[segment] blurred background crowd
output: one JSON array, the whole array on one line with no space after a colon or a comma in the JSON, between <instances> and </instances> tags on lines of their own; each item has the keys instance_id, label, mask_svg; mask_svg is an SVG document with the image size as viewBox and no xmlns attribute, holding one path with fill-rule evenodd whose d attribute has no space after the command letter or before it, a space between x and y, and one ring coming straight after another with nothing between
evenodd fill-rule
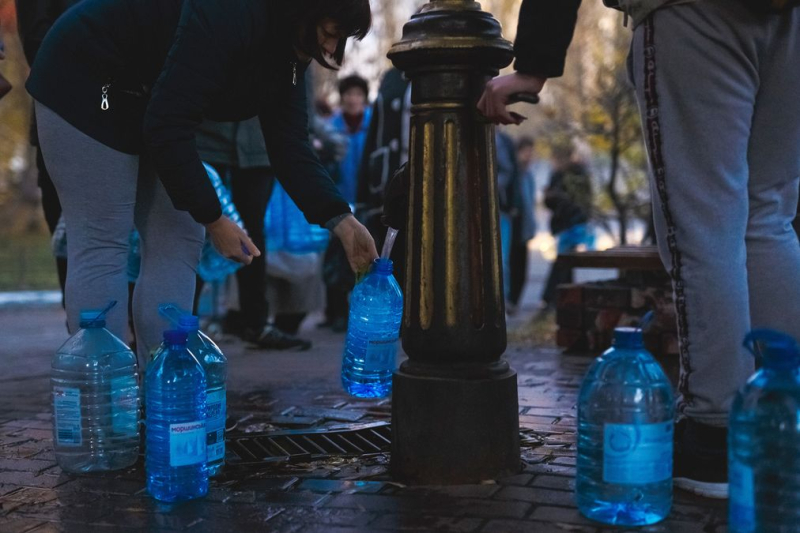
<instances>
[{"instance_id":1,"label":"blurred background crowd","mask_svg":"<svg viewBox=\"0 0 800 533\"><path fill-rule=\"evenodd\" d=\"M626 81L626 57L631 36L614 11L605 9L600 2L583 4L579 25L595 25L594 31L577 31L565 77L548 83L539 106L518 110L529 118L522 126L497 130L497 170L507 307L508 314L519 313L533 261L553 261L559 252L645 242L651 238L649 196L645 156L634 95ZM303 349L311 345L302 336L302 327L327 327L343 333L347 328L348 295L355 281L339 244L305 222L275 180L256 119L240 123L204 123L198 135L197 145L224 204L229 203L254 241L267 252L249 266L235 270L206 253L199 273L196 309L212 321L212 330L233 334L264 349ZM380 222L385 187L393 172L406 161L411 97L409 83L385 58L389 47L400 38L403 24L422 4L421 0L373 0L374 30L364 41L352 44L343 68L336 73L315 66L309 70L312 143L344 196L381 246L386 229ZM60 207L31 135L31 100L23 87L33 53L14 0L0 0L0 37L7 56L0 63L0 72L15 87L0 102L0 292L61 290L67 266L63 251L70 231L58 222ZM524 310L544 314L554 306L554 288L572 274L555 270L526 299L535 303ZM502 22L506 38L513 41L520 0L484 0L482 5ZM130 282L136 281L136 236L132 234ZM398 261L397 275L402 284L402 263ZM392 256L402 258L402 242Z\"/></svg>"}]
</instances>

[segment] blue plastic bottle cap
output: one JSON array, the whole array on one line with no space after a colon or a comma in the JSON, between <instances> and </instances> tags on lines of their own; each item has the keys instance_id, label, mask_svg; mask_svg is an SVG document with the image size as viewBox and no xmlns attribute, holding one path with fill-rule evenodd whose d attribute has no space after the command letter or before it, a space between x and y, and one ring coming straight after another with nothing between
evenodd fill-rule
<instances>
[{"instance_id":1,"label":"blue plastic bottle cap","mask_svg":"<svg viewBox=\"0 0 800 533\"><path fill-rule=\"evenodd\" d=\"M167 344L174 345L186 344L188 339L188 335L186 331L182 330L168 330L164 332L164 339Z\"/></svg>"},{"instance_id":2,"label":"blue plastic bottle cap","mask_svg":"<svg viewBox=\"0 0 800 533\"><path fill-rule=\"evenodd\" d=\"M641 329L629 327L621 327L614 330L614 346L618 348L627 348L634 349L644 347L643 338Z\"/></svg>"},{"instance_id":3,"label":"blue plastic bottle cap","mask_svg":"<svg viewBox=\"0 0 800 533\"><path fill-rule=\"evenodd\" d=\"M199 330L199 317L187 314L180 315L178 326L183 330L193 332Z\"/></svg>"},{"instance_id":4,"label":"blue plastic bottle cap","mask_svg":"<svg viewBox=\"0 0 800 533\"><path fill-rule=\"evenodd\" d=\"M97 317L101 314L102 310L98 309L94 309L92 310L82 310L80 313L80 322L79 324L81 328L91 327L94 328L98 328L105 327L106 324L105 317L98 319Z\"/></svg>"},{"instance_id":5,"label":"blue plastic bottle cap","mask_svg":"<svg viewBox=\"0 0 800 533\"><path fill-rule=\"evenodd\" d=\"M777 370L782 369L786 370L800 367L800 347L793 337L780 331L764 328L752 330L745 338L744 345L754 355L761 358L764 367Z\"/></svg>"}]
</instances>

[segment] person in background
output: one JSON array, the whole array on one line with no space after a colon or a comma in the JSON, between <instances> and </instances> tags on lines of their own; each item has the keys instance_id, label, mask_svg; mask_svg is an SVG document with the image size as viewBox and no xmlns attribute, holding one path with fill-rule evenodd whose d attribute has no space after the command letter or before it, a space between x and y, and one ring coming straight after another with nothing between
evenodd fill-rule
<instances>
[{"instance_id":1,"label":"person in background","mask_svg":"<svg viewBox=\"0 0 800 533\"><path fill-rule=\"evenodd\" d=\"M54 23L67 9L76 4L80 0L16 0L18 29L26 59L29 65L33 65L40 46L46 34ZM38 176L37 180L41 193L41 198L45 221L52 237L62 213L61 205L56 189L48 172L39 146L35 112L31 116L30 144L36 148L36 163ZM62 297L62 306L65 306L64 297L68 263L66 257L55 256L55 260Z\"/></svg>"},{"instance_id":2,"label":"person in background","mask_svg":"<svg viewBox=\"0 0 800 533\"><path fill-rule=\"evenodd\" d=\"M535 165L535 142L531 137L523 136L517 142L517 153L518 171L513 190L511 241L509 256L509 271L510 284L506 309L510 315L516 314L527 277L528 263L528 242L535 237L537 228L535 218L536 196Z\"/></svg>"},{"instance_id":3,"label":"person in background","mask_svg":"<svg viewBox=\"0 0 800 533\"><path fill-rule=\"evenodd\" d=\"M800 3L795 1L667 0L607 0L625 11L634 28L629 67L639 103L651 171L651 186L657 241L662 262L672 278L679 339L681 371L675 440L674 485L706 497L726 498L728 489L727 432L730 408L736 392L754 372L755 362L741 344L751 328L773 328L800 339L800 247L791 223L796 216L800 186L800 57ZM517 72L491 81L478 107L491 120L503 123L517 122L505 109L510 95L521 92L539 93L549 78L561 76L581 0L523 0L515 46Z\"/></svg>"},{"instance_id":4,"label":"person in background","mask_svg":"<svg viewBox=\"0 0 800 533\"><path fill-rule=\"evenodd\" d=\"M212 166L230 187L232 200L251 239L261 247L265 246L264 220L275 178L268 155L263 135L257 117L243 122L223 122L205 121L198 127L196 139L198 152L202 160ZM229 310L223 321L223 331L235 335L258 348L266 350L308 350L312 342L291 335L269 322L269 307L267 297L267 275L266 254L262 254L236 272L239 310ZM202 289L202 281L198 276L198 294Z\"/></svg>"},{"instance_id":5,"label":"person in background","mask_svg":"<svg viewBox=\"0 0 800 533\"><path fill-rule=\"evenodd\" d=\"M355 205L357 190L358 175L371 118L371 109L368 105L369 91L368 81L357 75L352 75L342 79L339 83L340 107L331 120L334 130L345 136L349 142L346 155L339 165L339 177L337 185L342 195L350 205ZM336 332L346 332L347 322L349 311L348 296L356 280L347 266L347 262L339 241L333 238L326 253L323 270L326 287L326 319L320 326L330 327Z\"/></svg>"},{"instance_id":6,"label":"person in background","mask_svg":"<svg viewBox=\"0 0 800 533\"><path fill-rule=\"evenodd\" d=\"M325 295L325 288L321 275L324 252L308 252L298 255L282 250L268 251L267 274L267 297L271 310L275 312L274 324L276 328L291 335L297 335L302 323L309 313L322 308ZM339 163L346 156L347 140L345 136L336 131L330 123L315 113L311 121L311 132L312 144L323 165L330 169L338 168ZM338 175L338 170L331 170L332 175Z\"/></svg>"},{"instance_id":7,"label":"person in background","mask_svg":"<svg viewBox=\"0 0 800 533\"><path fill-rule=\"evenodd\" d=\"M515 143L512 137L498 128L495 129L497 186L500 215L500 225L504 289L506 302L510 298L510 254L512 242L512 233L513 219L516 213L514 204L515 192L519 173Z\"/></svg>"},{"instance_id":8,"label":"person in background","mask_svg":"<svg viewBox=\"0 0 800 533\"><path fill-rule=\"evenodd\" d=\"M408 161L411 100L411 84L399 69L392 68L385 75L381 82L376 99L372 108L372 118L359 171L356 210L356 215L368 229L374 238L379 249L383 246L387 228L382 221L386 196L386 188L395 171ZM393 273L401 288L404 288L405 232L399 231L390 257L393 262Z\"/></svg>"},{"instance_id":9,"label":"person in background","mask_svg":"<svg viewBox=\"0 0 800 533\"><path fill-rule=\"evenodd\" d=\"M544 199L545 206L551 211L550 228L552 234L557 241L557 251L559 255L584 247L591 250L594 246L594 236L588 224L592 217L593 196L591 178L585 164L575 159L575 151L571 140L560 139L553 145L553 169ZM557 259L552 265L541 299L544 312L549 312L555 309L556 290L559 285L572 283L572 268L564 267Z\"/></svg>"},{"instance_id":10,"label":"person in background","mask_svg":"<svg viewBox=\"0 0 800 533\"><path fill-rule=\"evenodd\" d=\"M42 42L26 86L35 100L41 150L60 198L69 235L69 270L66 288L66 304L70 332L78 329L80 310L103 307L109 300L127 301L126 265L130 230L135 225L141 237L142 263L132 303L139 356L145 360L160 343L162 326L157 306L167 301L188 309L193 303L197 267L206 232L222 256L247 264L262 253L242 229L222 213L222 208L197 151L195 132L204 119L236 121L258 116L273 168L287 191L310 222L324 227L338 235L353 271L365 270L378 255L369 232L353 217L349 207L313 151L309 141L305 71L312 60L334 70L342 63L348 37L364 38L372 25L369 0L294 0L290 2L265 2L261 0L188 0L169 2L158 0L83 0L59 19ZM127 321L125 306L119 306L107 316L108 329L123 339Z\"/></svg>"}]
</instances>

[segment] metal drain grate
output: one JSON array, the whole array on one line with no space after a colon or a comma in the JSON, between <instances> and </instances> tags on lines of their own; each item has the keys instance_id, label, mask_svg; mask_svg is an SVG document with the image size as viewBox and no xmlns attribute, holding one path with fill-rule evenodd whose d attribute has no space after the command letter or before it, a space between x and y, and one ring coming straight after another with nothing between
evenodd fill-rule
<instances>
[{"instance_id":1,"label":"metal drain grate","mask_svg":"<svg viewBox=\"0 0 800 533\"><path fill-rule=\"evenodd\" d=\"M300 462L321 459L332 456L355 456L388 452L391 446L391 425L383 422L339 430L291 430L235 437L227 439L226 464L230 466L243 466L256 464L280 462Z\"/></svg>"}]
</instances>

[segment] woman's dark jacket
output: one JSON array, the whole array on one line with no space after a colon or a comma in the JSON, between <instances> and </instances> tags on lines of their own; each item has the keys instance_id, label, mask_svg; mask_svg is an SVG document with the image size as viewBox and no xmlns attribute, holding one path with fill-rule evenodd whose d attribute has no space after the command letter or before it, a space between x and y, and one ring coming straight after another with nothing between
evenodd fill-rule
<instances>
[{"instance_id":1,"label":"woman's dark jacket","mask_svg":"<svg viewBox=\"0 0 800 533\"><path fill-rule=\"evenodd\" d=\"M304 65L298 61L292 47L292 32L297 27L283 15L290 0L83 0L60 18L42 43L26 88L33 97L87 135L121 152L149 155L176 209L188 211L198 222L209 223L221 216L219 203L197 153L194 130L202 120L235 121L259 117L272 164L285 189L312 223L322 224L350 210L309 144ZM102 88L108 84L109 110L101 110Z\"/></svg>"}]
</instances>

